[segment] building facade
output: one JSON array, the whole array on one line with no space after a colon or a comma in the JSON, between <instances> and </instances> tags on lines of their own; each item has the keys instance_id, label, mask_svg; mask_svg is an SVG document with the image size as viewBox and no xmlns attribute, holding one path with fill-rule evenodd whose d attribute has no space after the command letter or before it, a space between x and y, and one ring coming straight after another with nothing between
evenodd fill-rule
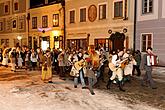
<instances>
[{"instance_id":1,"label":"building facade","mask_svg":"<svg viewBox=\"0 0 165 110\"><path fill-rule=\"evenodd\" d=\"M23 45L27 45L27 41L26 20L26 15L27 5L28 1L26 0L0 0L0 43L1 47L10 47L18 45L22 46Z\"/></svg>"},{"instance_id":2,"label":"building facade","mask_svg":"<svg viewBox=\"0 0 165 110\"><path fill-rule=\"evenodd\" d=\"M44 50L45 50L49 47L50 48L63 48L64 40L64 10L61 4L62 3L54 2L57 0L43 0L39 2L34 2L34 0L31 0L30 4L30 8L28 12L29 14L29 32L28 43L30 48L32 48L37 49L35 48L40 47Z\"/></svg>"},{"instance_id":3,"label":"building facade","mask_svg":"<svg viewBox=\"0 0 165 110\"><path fill-rule=\"evenodd\" d=\"M165 1L163 0L137 0L137 17L136 34L136 49L139 49L142 53L145 52L147 47L152 47L155 54L156 53L158 55L159 59L159 65L165 65L165 58L164 60L165 52L165 43L164 45L165 39L165 19Z\"/></svg>"},{"instance_id":4,"label":"building facade","mask_svg":"<svg viewBox=\"0 0 165 110\"><path fill-rule=\"evenodd\" d=\"M87 49L89 45L94 45L96 49L98 47L103 47L107 51L113 50L120 49L124 47L129 48L133 48L134 25L134 0L90 0L92 1L86 0L66 0L65 6L66 14L66 33L67 47L74 48L82 48Z\"/></svg>"}]
</instances>

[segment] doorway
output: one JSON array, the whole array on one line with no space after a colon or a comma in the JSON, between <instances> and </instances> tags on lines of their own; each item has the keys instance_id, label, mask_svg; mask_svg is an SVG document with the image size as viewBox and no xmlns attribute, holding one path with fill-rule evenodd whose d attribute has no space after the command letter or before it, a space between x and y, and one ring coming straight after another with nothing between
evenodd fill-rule
<instances>
[{"instance_id":1,"label":"doorway","mask_svg":"<svg viewBox=\"0 0 165 110\"><path fill-rule=\"evenodd\" d=\"M125 37L124 33L116 32L115 34L111 34L110 39L112 42L112 50L120 50L124 49L124 43Z\"/></svg>"}]
</instances>

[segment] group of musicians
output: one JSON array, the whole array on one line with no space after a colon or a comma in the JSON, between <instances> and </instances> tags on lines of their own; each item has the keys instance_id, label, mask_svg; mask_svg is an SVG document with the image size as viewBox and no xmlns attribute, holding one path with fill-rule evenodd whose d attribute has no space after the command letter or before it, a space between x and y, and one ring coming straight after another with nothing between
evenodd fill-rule
<instances>
[{"instance_id":1,"label":"group of musicians","mask_svg":"<svg viewBox=\"0 0 165 110\"><path fill-rule=\"evenodd\" d=\"M115 51L113 52L112 53L109 58L108 58L104 49L100 49L99 51L94 49L90 49L88 52L86 51L82 53L82 52L77 53L79 54L71 54L69 58L69 61L72 62L73 65L70 74L72 76L74 76L74 86L76 89L78 84L78 80L79 78L82 85L82 89L84 89L88 88L93 96L95 94L92 87L97 82L98 78L102 77L104 73L104 70L105 62L109 61L109 69L111 74L109 78L109 80L106 87L108 88L106 89L110 89L110 85L113 83L117 83L119 88L121 91L125 91L123 88L123 82L124 78L128 76L132 76L132 70L135 69L136 69L138 73L137 75L138 77L140 73L141 74L139 70L140 70L139 62L134 56L129 49L119 50L116 53ZM144 55L144 65L146 72L146 73L142 81L142 85L144 85L144 82L149 83L149 84L154 90L156 87L151 75L153 62L151 56L155 56L152 51L152 48L148 48L146 54L147 55ZM139 55L141 61L141 56L139 53Z\"/></svg>"}]
</instances>

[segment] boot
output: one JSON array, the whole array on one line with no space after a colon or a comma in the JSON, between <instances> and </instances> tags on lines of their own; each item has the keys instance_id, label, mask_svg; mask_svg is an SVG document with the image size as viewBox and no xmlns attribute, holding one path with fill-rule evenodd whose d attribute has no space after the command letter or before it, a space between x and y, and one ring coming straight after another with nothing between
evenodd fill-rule
<instances>
[{"instance_id":1,"label":"boot","mask_svg":"<svg viewBox=\"0 0 165 110\"><path fill-rule=\"evenodd\" d=\"M112 81L110 78L106 86L107 89L111 89L110 88Z\"/></svg>"},{"instance_id":2,"label":"boot","mask_svg":"<svg viewBox=\"0 0 165 110\"><path fill-rule=\"evenodd\" d=\"M119 86L119 90L125 92L125 90L121 87L123 86L122 81L120 81L118 82Z\"/></svg>"}]
</instances>

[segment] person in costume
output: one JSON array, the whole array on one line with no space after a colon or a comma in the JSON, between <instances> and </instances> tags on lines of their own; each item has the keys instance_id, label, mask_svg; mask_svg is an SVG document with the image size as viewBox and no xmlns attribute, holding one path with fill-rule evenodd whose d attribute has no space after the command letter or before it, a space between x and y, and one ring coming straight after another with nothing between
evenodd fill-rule
<instances>
[{"instance_id":1,"label":"person in costume","mask_svg":"<svg viewBox=\"0 0 165 110\"><path fill-rule=\"evenodd\" d=\"M16 67L15 69L16 65L16 56L17 58L16 48L14 46L11 51L9 56L11 63L11 71L17 72L16 71Z\"/></svg>"},{"instance_id":2,"label":"person in costume","mask_svg":"<svg viewBox=\"0 0 165 110\"><path fill-rule=\"evenodd\" d=\"M42 75L41 79L45 82L52 83L52 59L51 61L52 57L51 59L51 54L49 50L46 50L46 52L43 57L42 60Z\"/></svg>"},{"instance_id":3,"label":"person in costume","mask_svg":"<svg viewBox=\"0 0 165 110\"><path fill-rule=\"evenodd\" d=\"M123 72L122 68L119 66L121 66L120 63L122 61L121 57L123 56L123 51L119 51L118 53L112 56L112 60L109 64L109 68L111 69L112 73L112 75L109 80L107 85L107 89L111 89L110 88L111 83L116 79L117 76L118 80L117 82L119 87L119 88L121 91L125 91L122 87Z\"/></svg>"},{"instance_id":4,"label":"person in costume","mask_svg":"<svg viewBox=\"0 0 165 110\"><path fill-rule=\"evenodd\" d=\"M157 88L154 81L152 77L152 67L153 67L155 63L158 63L154 60L154 56L155 57L157 56L155 55L154 54L151 47L148 47L146 53L143 57L144 68L145 70L146 71L141 84L143 86L145 86L145 84L149 84L149 85L152 89L156 89Z\"/></svg>"},{"instance_id":5,"label":"person in costume","mask_svg":"<svg viewBox=\"0 0 165 110\"><path fill-rule=\"evenodd\" d=\"M86 66L85 77L87 77L88 81L88 86L89 90L92 95L95 95L93 88L93 87L97 82L97 78L93 70L92 59L93 58L89 57L91 56L86 53L86 57L84 58L85 60Z\"/></svg>"},{"instance_id":6,"label":"person in costume","mask_svg":"<svg viewBox=\"0 0 165 110\"><path fill-rule=\"evenodd\" d=\"M9 48L5 48L2 55L3 55L2 65L6 67L8 67L9 54L8 49Z\"/></svg>"}]
</instances>

